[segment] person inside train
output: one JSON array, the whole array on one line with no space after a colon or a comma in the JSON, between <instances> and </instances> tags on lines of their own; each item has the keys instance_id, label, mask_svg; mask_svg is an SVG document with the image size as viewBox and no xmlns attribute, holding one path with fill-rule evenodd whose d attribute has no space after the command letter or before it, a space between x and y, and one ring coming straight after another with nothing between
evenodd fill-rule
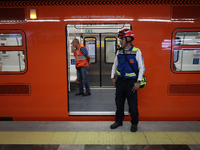
<instances>
[{"instance_id":1,"label":"person inside train","mask_svg":"<svg viewBox=\"0 0 200 150\"><path fill-rule=\"evenodd\" d=\"M179 51L175 50L177 51L174 51L173 60L173 70L178 71L178 70L175 64L178 60L178 57ZM181 45L181 38L179 37L175 37L175 45Z\"/></svg>"},{"instance_id":2,"label":"person inside train","mask_svg":"<svg viewBox=\"0 0 200 150\"><path fill-rule=\"evenodd\" d=\"M17 54L22 60L23 58L24 63L25 61L25 57L24 52L23 50L21 54L18 50L18 54Z\"/></svg>"},{"instance_id":3,"label":"person inside train","mask_svg":"<svg viewBox=\"0 0 200 150\"><path fill-rule=\"evenodd\" d=\"M75 94L76 96L80 95L87 96L91 95L90 87L89 82L88 75L88 71L90 59L90 57L86 48L80 44L78 39L74 38L72 42L72 46L75 47L74 53L75 59L75 64L77 72L77 78L79 85L78 83L79 87L79 92ZM84 93L83 85L85 84L86 92Z\"/></svg>"},{"instance_id":4,"label":"person inside train","mask_svg":"<svg viewBox=\"0 0 200 150\"><path fill-rule=\"evenodd\" d=\"M111 75L111 79L113 84L116 88L116 92L115 101L116 107L115 122L109 128L114 129L118 127L123 125L124 113L124 109L125 99L127 98L128 103L129 107L129 111L132 119L131 120L132 125L131 126L131 132L136 132L139 119L137 118L139 117L138 108L137 90L139 89L141 80L142 80L145 69L142 53L141 53L140 49L132 45L132 41L134 40L134 33L129 29L123 29L123 30L119 32L119 36L120 42L122 49L117 51L117 53L112 68ZM115 74L117 74L117 79L115 79ZM134 69L134 71L130 66L131 64Z\"/></svg>"}]
</instances>

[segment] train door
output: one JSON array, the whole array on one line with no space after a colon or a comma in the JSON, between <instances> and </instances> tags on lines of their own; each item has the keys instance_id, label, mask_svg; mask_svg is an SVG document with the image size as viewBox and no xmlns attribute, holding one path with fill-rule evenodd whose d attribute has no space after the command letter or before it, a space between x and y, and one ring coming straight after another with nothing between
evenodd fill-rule
<instances>
[{"instance_id":1,"label":"train door","mask_svg":"<svg viewBox=\"0 0 200 150\"><path fill-rule=\"evenodd\" d=\"M115 57L117 51L117 47L119 43L118 36L119 31L125 28L130 28L130 24L125 24L119 23L121 24L68 24L66 29L67 35L68 71L68 77L69 91L68 98L69 114L72 115L114 115L116 110L115 103L115 88L112 84L111 79L111 70ZM70 43L72 42L74 38L77 38L83 46L85 46L90 56L90 64L88 72L89 79L91 91L91 96L74 96L78 91L78 83L75 82L76 76L75 59L73 55L73 48ZM129 107L125 106L126 114L128 114L128 108Z\"/></svg>"},{"instance_id":2,"label":"train door","mask_svg":"<svg viewBox=\"0 0 200 150\"><path fill-rule=\"evenodd\" d=\"M119 34L115 33L104 34L98 33L100 34L83 34L83 38L84 44L88 51L91 58L91 64L89 68L89 73L88 73L90 81L90 85L94 87L112 87L112 83L110 77L110 76L112 65L114 61L115 56L117 47L117 35Z\"/></svg>"}]
</instances>

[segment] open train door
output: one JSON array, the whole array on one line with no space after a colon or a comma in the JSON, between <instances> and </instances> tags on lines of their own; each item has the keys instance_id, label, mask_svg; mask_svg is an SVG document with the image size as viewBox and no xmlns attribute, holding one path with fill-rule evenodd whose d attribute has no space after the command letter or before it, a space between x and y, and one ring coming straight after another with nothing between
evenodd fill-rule
<instances>
[{"instance_id":1,"label":"open train door","mask_svg":"<svg viewBox=\"0 0 200 150\"><path fill-rule=\"evenodd\" d=\"M69 102L69 111L70 115L114 115L115 111L115 101L114 103L115 95L115 88L111 81L111 71L114 60L117 50L117 46L119 45L118 32L125 28L131 28L130 24L69 24L66 29L68 37L67 38L68 43L72 42L74 38L77 38L80 42L87 49L91 59L88 74L90 85L92 95L86 97L82 96L74 96L78 91L78 85L79 84L75 83L76 76L75 59L73 55L73 49L74 49L71 45L67 44L68 60L68 68L70 68L68 72L68 83L70 83Z\"/></svg>"}]
</instances>

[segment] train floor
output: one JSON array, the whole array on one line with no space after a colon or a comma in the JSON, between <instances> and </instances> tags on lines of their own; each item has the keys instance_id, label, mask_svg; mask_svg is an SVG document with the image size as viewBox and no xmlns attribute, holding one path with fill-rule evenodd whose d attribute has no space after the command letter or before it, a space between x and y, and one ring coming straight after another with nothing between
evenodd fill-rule
<instances>
[{"instance_id":1,"label":"train floor","mask_svg":"<svg viewBox=\"0 0 200 150\"><path fill-rule=\"evenodd\" d=\"M138 125L138 131L134 133L129 131L131 126L130 121L124 121L122 126L121 126L116 129L110 129L110 125L114 122L110 121L64 121L0 121L0 150L200 150L200 121L140 121Z\"/></svg>"},{"instance_id":2,"label":"train floor","mask_svg":"<svg viewBox=\"0 0 200 150\"><path fill-rule=\"evenodd\" d=\"M75 96L76 93L79 92L78 87L78 85L74 83L71 83L71 90L69 93L69 111L70 115L74 115L72 114L78 115L82 115L80 114L86 115L90 114L92 115L104 113L101 115L106 115L104 114L110 115L114 115L116 110L115 101L115 88L111 87L105 87L103 88L91 86L91 94L90 96L86 96L78 95L80 96ZM126 101L125 107L125 111L129 112L128 111L128 106Z\"/></svg>"}]
</instances>

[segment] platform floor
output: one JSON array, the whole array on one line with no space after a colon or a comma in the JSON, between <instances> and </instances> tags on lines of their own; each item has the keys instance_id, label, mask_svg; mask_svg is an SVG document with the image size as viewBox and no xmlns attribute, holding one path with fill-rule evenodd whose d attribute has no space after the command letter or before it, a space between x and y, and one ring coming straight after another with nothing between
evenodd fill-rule
<instances>
[{"instance_id":1,"label":"platform floor","mask_svg":"<svg viewBox=\"0 0 200 150\"><path fill-rule=\"evenodd\" d=\"M35 150L200 150L200 121L167 121L163 122L159 121L140 121L138 125L138 131L135 133L130 132L130 128L131 126L130 122L126 121L122 124L124 125L113 130L108 127L114 122L106 121L78 122L64 121L0 121L0 150L24 150L28 149Z\"/></svg>"}]
</instances>

